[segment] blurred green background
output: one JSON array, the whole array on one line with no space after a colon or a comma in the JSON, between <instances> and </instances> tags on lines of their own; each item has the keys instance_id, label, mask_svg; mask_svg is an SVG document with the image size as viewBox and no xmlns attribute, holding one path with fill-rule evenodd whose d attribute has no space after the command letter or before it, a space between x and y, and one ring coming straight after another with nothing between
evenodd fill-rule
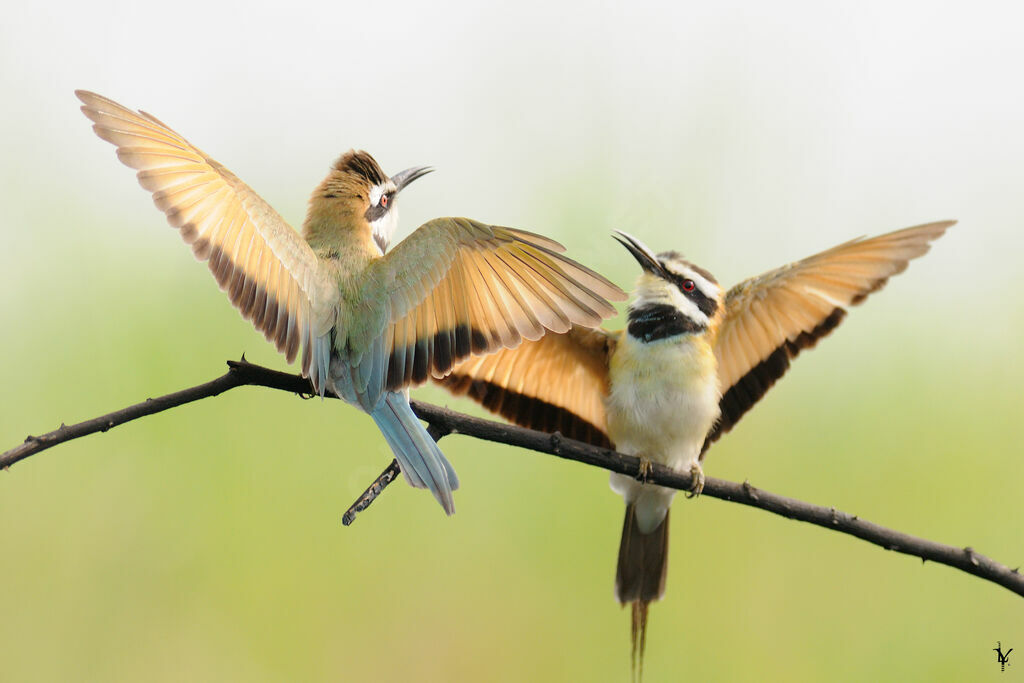
<instances>
[{"instance_id":1,"label":"blurred green background","mask_svg":"<svg viewBox=\"0 0 1024 683\"><path fill-rule=\"evenodd\" d=\"M0 223L5 247L0 250L0 445L213 378L238 356L284 369L284 361L242 320L78 111L73 88L89 88L154 113L244 178L297 226L309 192L339 152L366 147L391 171L426 162L439 170L402 195L402 236L431 216L456 214L537 230L565 242L572 254L628 288L637 268L608 232L625 228L658 250L678 248L728 283L858 236L951 217L962 222L810 354L708 456L706 472L847 511L896 529L979 551L1012 566L1024 563L1022 396L1021 191L1024 181L1021 10L982 3L960 10L922 3L868 3L839 9L809 2L755 3L520 3L503 11L478 3L177 3L171 8L101 0L90 4L20 5L0 26ZM0 681L628 680L629 620L611 595L622 508L601 470L456 436L442 441L463 482L456 516L446 519L430 497L399 482L349 529L339 516L391 457L369 418L343 405L246 387L47 451L0 474ZM1022 599L1001 588L949 568L890 553L847 536L707 498L675 504L668 593L651 613L646 680L1010 680L1024 672ZM414 396L470 411L471 407L427 387ZM995 641L1016 649L1005 675L995 663Z\"/></svg>"}]
</instances>

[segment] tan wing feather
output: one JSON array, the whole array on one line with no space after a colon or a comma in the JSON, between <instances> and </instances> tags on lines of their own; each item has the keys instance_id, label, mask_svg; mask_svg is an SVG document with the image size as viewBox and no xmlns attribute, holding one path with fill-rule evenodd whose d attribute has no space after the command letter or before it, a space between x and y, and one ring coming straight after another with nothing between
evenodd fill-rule
<instances>
[{"instance_id":1,"label":"tan wing feather","mask_svg":"<svg viewBox=\"0 0 1024 683\"><path fill-rule=\"evenodd\" d=\"M153 194L154 202L193 250L197 259L206 261L221 288L226 291L233 304L292 362L303 344L302 373L309 376L314 359L322 357L311 349L329 329L339 293L322 272L312 248L274 210L237 177L150 114L133 111L95 93L80 90L75 93L84 104L82 111L94 124L96 135L116 146L119 160L137 170L139 183ZM323 377L314 375L314 384Z\"/></svg>"},{"instance_id":2,"label":"tan wing feather","mask_svg":"<svg viewBox=\"0 0 1024 683\"><path fill-rule=\"evenodd\" d=\"M559 244L523 231L491 226L463 218L441 218L426 223L381 259L373 263L366 281L374 287L382 287L390 309L385 348L389 361L386 385L392 389L446 375L455 363L471 354L485 354L540 338L546 332L567 332L572 324L593 327L616 312L607 300L624 300L626 293L599 275L559 254ZM368 340L354 339L353 348L365 348ZM366 334L375 333L371 325Z\"/></svg>"},{"instance_id":3,"label":"tan wing feather","mask_svg":"<svg viewBox=\"0 0 1024 683\"><path fill-rule=\"evenodd\" d=\"M547 432L558 431L568 437L606 447L611 445L606 433L605 397L609 387L608 360L614 348L616 336L601 329L573 327L565 334L548 333L536 341L528 341L514 349L504 349L489 355L473 356L456 365L447 377L434 380L456 395L464 395L518 425Z\"/></svg>"},{"instance_id":4,"label":"tan wing feather","mask_svg":"<svg viewBox=\"0 0 1024 683\"><path fill-rule=\"evenodd\" d=\"M725 297L726 314L717 334L715 348L723 397L721 420L708 438L708 444L726 431L746 412L789 367L789 360L832 330L844 317L846 307L857 304L882 287L890 277L903 271L911 260L927 252L931 242L941 236L956 221L944 221L900 230L870 239L859 238L743 282L731 289Z\"/></svg>"}]
</instances>

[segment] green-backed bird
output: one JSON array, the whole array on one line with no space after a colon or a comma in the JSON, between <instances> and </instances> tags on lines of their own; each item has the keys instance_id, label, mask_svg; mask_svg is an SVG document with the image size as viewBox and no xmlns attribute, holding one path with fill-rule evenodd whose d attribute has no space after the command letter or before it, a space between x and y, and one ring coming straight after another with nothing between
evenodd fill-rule
<instances>
[{"instance_id":1,"label":"green-backed bird","mask_svg":"<svg viewBox=\"0 0 1024 683\"><path fill-rule=\"evenodd\" d=\"M954 222L939 222L849 242L743 282L725 292L710 273L674 252L655 254L633 237L619 232L620 240L643 268L629 304L627 329L615 332L579 326L497 354L463 361L441 383L456 394L463 394L517 424L604 446L694 475L693 495L700 492L705 478L700 465L708 446L731 428L789 368L792 359L833 330L845 316L847 307L859 303L929 249L929 243L943 234ZM610 486L626 500L614 591L621 604L631 604L633 662L642 661L649 603L663 596L667 566L669 507L676 491L612 473Z\"/></svg>"},{"instance_id":2,"label":"green-backed bird","mask_svg":"<svg viewBox=\"0 0 1024 683\"><path fill-rule=\"evenodd\" d=\"M397 222L396 198L403 188L432 169L417 166L388 177L366 151L350 151L342 155L312 194L301 235L234 174L151 115L126 108L98 94L76 91L97 136L115 145L119 160L138 171L138 179L199 259L205 261L232 303L292 362L301 354L301 370L321 396L329 390L373 416L411 485L429 488L448 514L454 511L452 491L459 485L455 472L409 407L407 386L446 375L458 360L539 339L546 331L565 332L573 325L596 325L616 312L608 300L625 300L625 294L608 280L559 254L565 250L556 242L536 234L460 218L440 218L427 222L389 252L388 247Z\"/></svg>"}]
</instances>

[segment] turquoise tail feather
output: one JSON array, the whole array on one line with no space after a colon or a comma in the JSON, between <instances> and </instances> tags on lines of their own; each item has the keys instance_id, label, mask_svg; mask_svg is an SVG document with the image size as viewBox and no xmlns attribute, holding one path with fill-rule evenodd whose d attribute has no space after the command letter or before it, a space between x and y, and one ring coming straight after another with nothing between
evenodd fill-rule
<instances>
[{"instance_id":1,"label":"turquoise tail feather","mask_svg":"<svg viewBox=\"0 0 1024 683\"><path fill-rule=\"evenodd\" d=\"M460 485L452 467L413 412L405 394L396 392L387 392L384 398L370 414L383 434L411 485L420 488L428 488L449 515L454 514L454 503L452 493Z\"/></svg>"}]
</instances>

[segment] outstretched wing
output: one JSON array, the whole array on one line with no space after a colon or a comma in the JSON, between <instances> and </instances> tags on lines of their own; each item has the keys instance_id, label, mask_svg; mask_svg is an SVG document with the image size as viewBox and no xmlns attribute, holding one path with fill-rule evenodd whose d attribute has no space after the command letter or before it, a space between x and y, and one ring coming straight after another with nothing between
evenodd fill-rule
<instances>
[{"instance_id":1,"label":"outstretched wing","mask_svg":"<svg viewBox=\"0 0 1024 683\"><path fill-rule=\"evenodd\" d=\"M595 327L616 312L608 300L623 300L626 294L603 277L561 255L562 245L538 235L515 229L491 226L464 218L438 218L423 225L390 252L367 267L358 301L370 303L353 309L364 318L347 326L355 389L372 403L382 387L392 390L446 375L456 362L472 354L485 354L540 338L546 332L567 332L572 324Z\"/></svg>"},{"instance_id":2,"label":"outstretched wing","mask_svg":"<svg viewBox=\"0 0 1024 683\"><path fill-rule=\"evenodd\" d=\"M505 349L489 355L472 357L456 365L448 376L436 381L454 394L467 396L489 410L521 426L545 432L559 432L570 438L600 446L612 447L607 434L604 400L609 390L608 365L617 337L601 329L573 327L565 334L550 333L533 342L526 342L514 349Z\"/></svg>"},{"instance_id":3,"label":"outstretched wing","mask_svg":"<svg viewBox=\"0 0 1024 683\"><path fill-rule=\"evenodd\" d=\"M75 93L84 104L82 111L93 123L97 136L117 146L117 157L126 165L138 170L139 183L153 194L155 205L163 211L199 260L206 261L222 290L226 291L233 304L292 362L303 346L302 373L311 377L318 390L323 390L329 350L328 333L339 293L321 271L312 248L273 209L235 175L151 115L133 111L95 93L80 90Z\"/></svg>"},{"instance_id":4,"label":"outstretched wing","mask_svg":"<svg viewBox=\"0 0 1024 683\"><path fill-rule=\"evenodd\" d=\"M890 277L903 271L911 260L927 253L931 242L941 236L956 221L945 221L905 229L869 239L857 239L743 282L731 289L726 296L726 316L720 327L715 346L722 392L721 418L707 438L704 449L733 426L789 368L790 362L803 349L812 347L840 323L846 313L846 307L858 304L870 294L882 288Z\"/></svg>"}]
</instances>

